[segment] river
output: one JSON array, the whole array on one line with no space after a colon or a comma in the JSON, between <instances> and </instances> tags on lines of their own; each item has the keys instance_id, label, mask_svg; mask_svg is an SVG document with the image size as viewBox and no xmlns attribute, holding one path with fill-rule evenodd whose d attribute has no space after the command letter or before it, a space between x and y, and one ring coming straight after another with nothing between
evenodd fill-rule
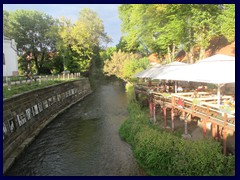
<instances>
[{"instance_id":1,"label":"river","mask_svg":"<svg viewBox=\"0 0 240 180\"><path fill-rule=\"evenodd\" d=\"M139 167L133 155L130 145L120 139L118 131L125 118L127 117L127 100L125 91L121 82L117 80L105 80L98 84L96 90L82 101L76 104L59 116L41 132L37 138L19 158L6 175L15 176L83 176L138 176L145 175L144 171Z\"/></svg>"}]
</instances>

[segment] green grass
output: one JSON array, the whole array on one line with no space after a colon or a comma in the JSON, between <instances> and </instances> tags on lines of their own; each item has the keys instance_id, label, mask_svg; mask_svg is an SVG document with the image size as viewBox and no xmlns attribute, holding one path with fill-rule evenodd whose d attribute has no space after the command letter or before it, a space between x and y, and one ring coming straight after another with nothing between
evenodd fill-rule
<instances>
[{"instance_id":1,"label":"green grass","mask_svg":"<svg viewBox=\"0 0 240 180\"><path fill-rule=\"evenodd\" d=\"M20 94L25 92L34 90L43 88L51 85L58 84L60 83L74 80L75 79L71 79L67 80L50 80L46 82L47 81L42 81L42 82L40 85L39 82L34 82L33 80L32 84L29 84L29 82L25 84L25 83L21 85L11 85L11 90L8 90L8 86L4 86L3 89L3 98L9 98L15 95Z\"/></svg>"}]
</instances>

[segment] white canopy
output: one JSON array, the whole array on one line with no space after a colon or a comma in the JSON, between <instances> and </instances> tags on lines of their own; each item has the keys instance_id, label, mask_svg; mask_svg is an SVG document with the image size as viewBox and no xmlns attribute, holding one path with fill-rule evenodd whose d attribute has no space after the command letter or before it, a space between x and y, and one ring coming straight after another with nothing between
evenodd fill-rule
<instances>
[{"instance_id":1,"label":"white canopy","mask_svg":"<svg viewBox=\"0 0 240 180\"><path fill-rule=\"evenodd\" d=\"M158 75L155 79L165 79L169 80L188 81L201 82L217 84L231 83L235 83L235 57L229 58L229 56L222 55L217 55L201 60L197 63L181 67L176 70L167 72L163 74Z\"/></svg>"},{"instance_id":2,"label":"white canopy","mask_svg":"<svg viewBox=\"0 0 240 180\"><path fill-rule=\"evenodd\" d=\"M235 57L221 54L218 54L211 56L204 59L198 61L197 63L206 62L221 61L235 61Z\"/></svg>"},{"instance_id":3,"label":"white canopy","mask_svg":"<svg viewBox=\"0 0 240 180\"><path fill-rule=\"evenodd\" d=\"M235 57L228 56L219 54L218 54L202 60L201 60L197 63L185 66L183 66L176 70L163 73L154 78L157 79L176 80L179 81L187 81L200 82L216 84L218 85L218 105L220 105L220 84L231 83L235 83Z\"/></svg>"},{"instance_id":4,"label":"white canopy","mask_svg":"<svg viewBox=\"0 0 240 180\"><path fill-rule=\"evenodd\" d=\"M150 77L150 78L155 79L163 79L162 76L164 76L166 74L176 71L178 69L180 69L185 66L188 66L188 64L180 62L176 62L178 61L174 62L173 62L165 65L160 68L157 72L152 74ZM170 78L169 80L171 80Z\"/></svg>"},{"instance_id":5,"label":"white canopy","mask_svg":"<svg viewBox=\"0 0 240 180\"><path fill-rule=\"evenodd\" d=\"M165 72L169 72L182 66L182 65L186 65L185 63L179 62L173 62L166 65L160 66L155 66L153 67L140 72L140 73L135 74L134 76L140 78L150 78L155 79L153 78L161 74L164 74ZM154 78L156 79L158 79L158 78Z\"/></svg>"},{"instance_id":6,"label":"white canopy","mask_svg":"<svg viewBox=\"0 0 240 180\"><path fill-rule=\"evenodd\" d=\"M147 68L147 69L135 74L134 76L140 78L149 78L151 74L155 71L157 71L155 70L161 67L161 65L159 64L155 65L153 67Z\"/></svg>"}]
</instances>

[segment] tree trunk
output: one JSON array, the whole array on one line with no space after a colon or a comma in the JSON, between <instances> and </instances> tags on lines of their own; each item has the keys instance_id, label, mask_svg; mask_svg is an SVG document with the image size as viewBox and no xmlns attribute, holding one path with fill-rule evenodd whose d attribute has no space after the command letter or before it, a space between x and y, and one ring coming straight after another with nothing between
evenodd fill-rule
<instances>
[{"instance_id":1,"label":"tree trunk","mask_svg":"<svg viewBox=\"0 0 240 180\"><path fill-rule=\"evenodd\" d=\"M168 47L168 63L172 62L171 61L171 53L169 45Z\"/></svg>"},{"instance_id":2,"label":"tree trunk","mask_svg":"<svg viewBox=\"0 0 240 180\"><path fill-rule=\"evenodd\" d=\"M200 49L199 58L199 60L204 58L205 56L205 47L204 49L201 45Z\"/></svg>"},{"instance_id":3,"label":"tree trunk","mask_svg":"<svg viewBox=\"0 0 240 180\"><path fill-rule=\"evenodd\" d=\"M173 44L172 52L171 63L175 58L175 44Z\"/></svg>"},{"instance_id":4,"label":"tree trunk","mask_svg":"<svg viewBox=\"0 0 240 180\"><path fill-rule=\"evenodd\" d=\"M190 55L190 63L193 64L194 62L194 56L193 58L194 54L194 48L192 47L190 47L190 53L189 51Z\"/></svg>"},{"instance_id":5,"label":"tree trunk","mask_svg":"<svg viewBox=\"0 0 240 180\"><path fill-rule=\"evenodd\" d=\"M41 58L40 62L39 67L40 72L44 71L42 69L44 60L45 52L43 52Z\"/></svg>"},{"instance_id":6,"label":"tree trunk","mask_svg":"<svg viewBox=\"0 0 240 180\"><path fill-rule=\"evenodd\" d=\"M189 61L189 52L185 52L186 56L186 57L187 64L191 63Z\"/></svg>"},{"instance_id":7,"label":"tree trunk","mask_svg":"<svg viewBox=\"0 0 240 180\"><path fill-rule=\"evenodd\" d=\"M39 65L37 60L38 58L38 57L34 52L34 61L36 66L37 72L38 75L39 73Z\"/></svg>"}]
</instances>

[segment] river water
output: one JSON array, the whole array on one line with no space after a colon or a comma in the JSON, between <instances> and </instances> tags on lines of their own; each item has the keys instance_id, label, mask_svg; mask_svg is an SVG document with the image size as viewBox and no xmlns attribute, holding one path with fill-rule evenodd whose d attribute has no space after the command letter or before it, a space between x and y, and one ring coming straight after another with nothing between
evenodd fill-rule
<instances>
[{"instance_id":1,"label":"river water","mask_svg":"<svg viewBox=\"0 0 240 180\"><path fill-rule=\"evenodd\" d=\"M133 155L130 145L120 139L118 131L125 118L127 117L127 101L125 91L121 82L117 80L106 80L101 82L93 93L80 102L73 106L64 113L58 117L42 131L36 139L20 157L6 175L35 176L77 176L81 175L88 176L103 176L107 175L120 176L136 176L145 175L144 171L137 164Z\"/></svg>"}]
</instances>

